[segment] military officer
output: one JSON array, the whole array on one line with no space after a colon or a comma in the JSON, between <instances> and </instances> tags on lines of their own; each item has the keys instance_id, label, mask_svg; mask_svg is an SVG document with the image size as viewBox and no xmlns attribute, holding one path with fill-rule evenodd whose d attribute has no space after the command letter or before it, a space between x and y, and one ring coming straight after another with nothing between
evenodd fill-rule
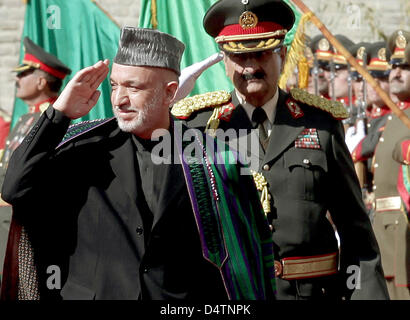
<instances>
[{"instance_id":1,"label":"military officer","mask_svg":"<svg viewBox=\"0 0 410 320\"><path fill-rule=\"evenodd\" d=\"M373 227L380 246L383 267L389 294L392 299L410 299L410 258L409 191L408 187L409 175L409 143L410 135L409 130L394 114L388 114L386 124L376 149L374 163L374 179L373 188L375 199L374 205L375 209ZM389 78L391 92L401 100L397 105L410 117L410 33L403 30L398 30L389 37L388 43L392 54L390 62L392 66ZM406 56L405 49L407 45Z\"/></svg>"},{"instance_id":2,"label":"military officer","mask_svg":"<svg viewBox=\"0 0 410 320\"><path fill-rule=\"evenodd\" d=\"M41 113L51 104L56 100L64 78L72 71L58 59L33 42L30 38L25 37L23 42L25 51L22 63L13 70L16 72L16 97L21 99L29 106L28 113L21 116L7 138L4 150L0 163L0 186L2 185L9 160L11 155L34 125L40 117ZM7 240L11 214L11 207L0 198L0 279L2 273L5 248Z\"/></svg>"},{"instance_id":3,"label":"military officer","mask_svg":"<svg viewBox=\"0 0 410 320\"><path fill-rule=\"evenodd\" d=\"M204 28L216 41L223 52L227 75L236 87L232 93L220 92L206 93L179 101L172 109L174 115L186 121L189 126L200 128L223 138L225 133L241 152L244 158L248 157L256 183L261 192L261 200L266 213L271 221L275 253L275 263L277 279L277 298L282 299L315 299L319 298L388 299L388 294L383 279L378 246L362 201L360 188L349 152L344 141L343 128L340 119L347 117L347 112L341 103L314 96L300 89L294 89L288 94L277 88L287 49L282 44L286 32L292 28L294 21L293 10L282 0L223 0L215 3L207 12L204 18ZM334 231L326 216L327 210L331 214L341 239L340 255ZM350 282L352 269L361 273L361 284Z\"/></svg>"}]
</instances>

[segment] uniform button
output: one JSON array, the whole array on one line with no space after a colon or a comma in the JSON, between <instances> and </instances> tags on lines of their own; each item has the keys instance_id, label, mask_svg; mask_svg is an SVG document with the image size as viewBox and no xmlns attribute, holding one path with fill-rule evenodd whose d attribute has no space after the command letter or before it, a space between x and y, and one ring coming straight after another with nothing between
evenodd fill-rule
<instances>
[{"instance_id":1,"label":"uniform button","mask_svg":"<svg viewBox=\"0 0 410 320\"><path fill-rule=\"evenodd\" d=\"M308 159L304 159L303 162L305 164L310 164L310 160Z\"/></svg>"},{"instance_id":2,"label":"uniform button","mask_svg":"<svg viewBox=\"0 0 410 320\"><path fill-rule=\"evenodd\" d=\"M390 114L388 117L388 120L392 120L392 116Z\"/></svg>"},{"instance_id":3,"label":"uniform button","mask_svg":"<svg viewBox=\"0 0 410 320\"><path fill-rule=\"evenodd\" d=\"M143 272L146 273L150 270L149 269L148 267L144 267Z\"/></svg>"},{"instance_id":4,"label":"uniform button","mask_svg":"<svg viewBox=\"0 0 410 320\"><path fill-rule=\"evenodd\" d=\"M374 190L376 190L377 186L375 185L371 188Z\"/></svg>"},{"instance_id":5,"label":"uniform button","mask_svg":"<svg viewBox=\"0 0 410 320\"><path fill-rule=\"evenodd\" d=\"M137 229L136 227L136 232L138 235L142 235L143 233L143 228L139 227Z\"/></svg>"},{"instance_id":6,"label":"uniform button","mask_svg":"<svg viewBox=\"0 0 410 320\"><path fill-rule=\"evenodd\" d=\"M395 224L398 225L399 223L398 219L397 221L396 219Z\"/></svg>"},{"instance_id":7,"label":"uniform button","mask_svg":"<svg viewBox=\"0 0 410 320\"><path fill-rule=\"evenodd\" d=\"M374 166L375 168L379 168L377 167L379 166L377 162Z\"/></svg>"},{"instance_id":8,"label":"uniform button","mask_svg":"<svg viewBox=\"0 0 410 320\"><path fill-rule=\"evenodd\" d=\"M263 167L264 172L265 171L268 171L270 169L269 165L265 164Z\"/></svg>"},{"instance_id":9,"label":"uniform button","mask_svg":"<svg viewBox=\"0 0 410 320\"><path fill-rule=\"evenodd\" d=\"M368 122L367 127L370 128L371 126L370 122L369 124Z\"/></svg>"},{"instance_id":10,"label":"uniform button","mask_svg":"<svg viewBox=\"0 0 410 320\"><path fill-rule=\"evenodd\" d=\"M382 142L384 142L384 138L382 136L379 141Z\"/></svg>"}]
</instances>

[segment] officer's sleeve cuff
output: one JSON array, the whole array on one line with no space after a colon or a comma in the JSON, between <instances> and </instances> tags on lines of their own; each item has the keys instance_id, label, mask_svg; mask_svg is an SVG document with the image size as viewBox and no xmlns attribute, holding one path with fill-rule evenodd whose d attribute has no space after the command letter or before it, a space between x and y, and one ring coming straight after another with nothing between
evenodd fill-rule
<instances>
[{"instance_id":1,"label":"officer's sleeve cuff","mask_svg":"<svg viewBox=\"0 0 410 320\"><path fill-rule=\"evenodd\" d=\"M54 109L52 105L51 105L46 109L45 114L46 116L52 123L57 124L69 124L71 120L71 119L64 115L61 111Z\"/></svg>"}]
</instances>

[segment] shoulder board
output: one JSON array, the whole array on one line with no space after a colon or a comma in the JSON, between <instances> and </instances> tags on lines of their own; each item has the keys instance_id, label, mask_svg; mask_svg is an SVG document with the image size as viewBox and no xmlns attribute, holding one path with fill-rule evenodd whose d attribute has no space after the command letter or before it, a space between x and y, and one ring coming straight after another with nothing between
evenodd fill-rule
<instances>
[{"instance_id":1,"label":"shoulder board","mask_svg":"<svg viewBox=\"0 0 410 320\"><path fill-rule=\"evenodd\" d=\"M57 148L61 146L74 138L92 130L93 129L98 127L116 118L109 118L107 119L102 119L90 120L84 121L70 125L66 133Z\"/></svg>"},{"instance_id":2,"label":"shoulder board","mask_svg":"<svg viewBox=\"0 0 410 320\"><path fill-rule=\"evenodd\" d=\"M223 90L219 91L209 92L207 93L196 95L192 97L188 97L181 100L174 104L172 108L171 112L176 118L185 120L193 113L202 109L218 107L231 101L231 94Z\"/></svg>"},{"instance_id":3,"label":"shoulder board","mask_svg":"<svg viewBox=\"0 0 410 320\"><path fill-rule=\"evenodd\" d=\"M348 112L341 102L337 101L332 101L309 93L303 90L298 88L290 89L290 94L293 99L297 101L330 113L332 117L338 120L342 120L348 118L349 114Z\"/></svg>"}]
</instances>

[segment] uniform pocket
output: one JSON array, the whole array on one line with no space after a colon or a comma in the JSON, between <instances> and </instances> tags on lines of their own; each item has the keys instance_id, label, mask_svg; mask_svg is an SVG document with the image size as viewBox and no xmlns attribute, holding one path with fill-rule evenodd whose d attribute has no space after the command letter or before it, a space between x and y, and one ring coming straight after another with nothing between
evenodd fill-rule
<instances>
[{"instance_id":1,"label":"uniform pocket","mask_svg":"<svg viewBox=\"0 0 410 320\"><path fill-rule=\"evenodd\" d=\"M324 177L328 170L326 154L321 150L296 148L292 148L284 154L284 165L288 170L288 176L287 180L288 184L288 194L291 198L295 197L299 199L317 201L321 199L325 196L323 191L318 188L323 182Z\"/></svg>"}]
</instances>

